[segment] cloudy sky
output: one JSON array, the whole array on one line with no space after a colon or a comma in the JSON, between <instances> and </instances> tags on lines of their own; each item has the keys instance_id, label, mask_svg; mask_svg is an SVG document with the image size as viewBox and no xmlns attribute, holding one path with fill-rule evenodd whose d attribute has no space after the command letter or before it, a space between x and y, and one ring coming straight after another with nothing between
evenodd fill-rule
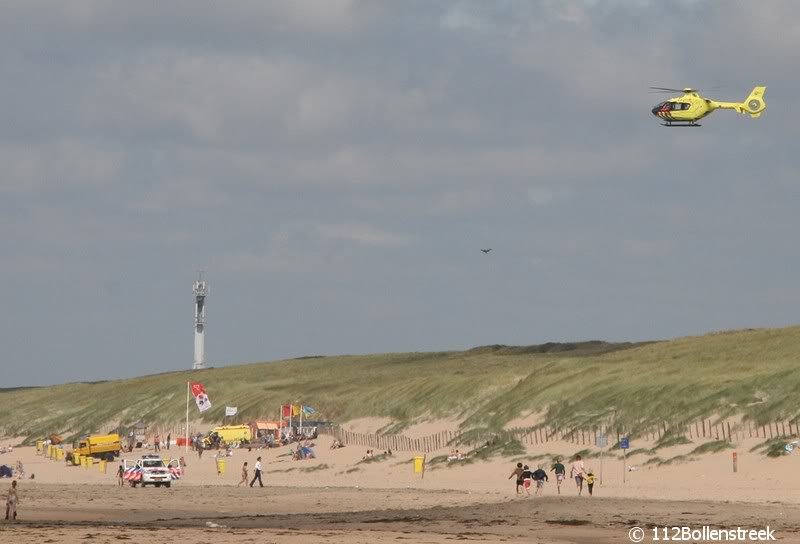
<instances>
[{"instance_id":1,"label":"cloudy sky","mask_svg":"<svg viewBox=\"0 0 800 544\"><path fill-rule=\"evenodd\" d=\"M613 1L387 1L329 0L278 2L35 2L21 0L0 5L0 387L122 377L191 367L193 352L193 279L200 268L212 284L207 309L207 357L214 366L304 355L457 349L492 343L521 344L582 339L639 340L703 333L711 330L796 323L800 304L798 232L800 109L789 102L800 93L796 54L800 47L800 19L795 2ZM755 84L767 85L768 110L757 120L719 111L695 129L666 129L649 112L663 96L648 94L647 86L697 86L721 100L743 100Z\"/></svg>"}]
</instances>

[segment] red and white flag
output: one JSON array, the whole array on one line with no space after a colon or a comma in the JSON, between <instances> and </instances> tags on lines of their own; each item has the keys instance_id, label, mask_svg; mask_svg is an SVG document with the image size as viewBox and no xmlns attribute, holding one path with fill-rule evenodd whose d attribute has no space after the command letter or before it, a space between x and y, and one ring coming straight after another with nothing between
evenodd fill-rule
<instances>
[{"instance_id":1,"label":"red and white flag","mask_svg":"<svg viewBox=\"0 0 800 544\"><path fill-rule=\"evenodd\" d=\"M204 387L201 383L197 382L191 382L190 387L191 392L196 402L198 408L201 413L211 408L211 403L209 398L205 391Z\"/></svg>"}]
</instances>

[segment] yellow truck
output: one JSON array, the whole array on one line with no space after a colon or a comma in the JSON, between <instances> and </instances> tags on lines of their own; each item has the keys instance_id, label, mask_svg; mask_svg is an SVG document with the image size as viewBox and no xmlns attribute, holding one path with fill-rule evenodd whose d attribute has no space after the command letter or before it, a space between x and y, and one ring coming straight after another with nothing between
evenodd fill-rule
<instances>
[{"instance_id":1,"label":"yellow truck","mask_svg":"<svg viewBox=\"0 0 800 544\"><path fill-rule=\"evenodd\" d=\"M81 437L78 441L73 444L73 449L72 454L84 457L88 456L113 461L114 458L119 456L121 449L120 435L116 434L108 434L106 435L94 435Z\"/></svg>"},{"instance_id":2,"label":"yellow truck","mask_svg":"<svg viewBox=\"0 0 800 544\"><path fill-rule=\"evenodd\" d=\"M251 440L252 436L252 432L249 425L231 425L227 426L223 426L217 427L212 430L212 433L217 433L221 441L230 444L243 441L244 440Z\"/></svg>"}]
</instances>

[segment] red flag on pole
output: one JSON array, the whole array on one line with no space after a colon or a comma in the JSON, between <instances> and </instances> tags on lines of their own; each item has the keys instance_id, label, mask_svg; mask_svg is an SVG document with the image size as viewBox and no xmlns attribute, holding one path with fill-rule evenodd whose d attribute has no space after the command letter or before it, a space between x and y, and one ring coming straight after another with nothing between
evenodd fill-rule
<instances>
[{"instance_id":1,"label":"red flag on pole","mask_svg":"<svg viewBox=\"0 0 800 544\"><path fill-rule=\"evenodd\" d=\"M287 418L292 416L292 406L290 405L282 405L281 409L281 413L282 417Z\"/></svg>"},{"instance_id":2,"label":"red flag on pole","mask_svg":"<svg viewBox=\"0 0 800 544\"><path fill-rule=\"evenodd\" d=\"M196 402L198 408L201 413L211 408L210 400L206 392L204 387L201 383L197 382L190 382L190 388L191 392Z\"/></svg>"}]
</instances>

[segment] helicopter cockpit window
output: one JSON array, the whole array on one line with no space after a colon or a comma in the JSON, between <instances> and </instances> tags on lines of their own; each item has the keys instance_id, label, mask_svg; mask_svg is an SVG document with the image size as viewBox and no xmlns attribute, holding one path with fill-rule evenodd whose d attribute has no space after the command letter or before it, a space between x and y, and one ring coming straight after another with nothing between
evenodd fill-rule
<instances>
[{"instance_id":1,"label":"helicopter cockpit window","mask_svg":"<svg viewBox=\"0 0 800 544\"><path fill-rule=\"evenodd\" d=\"M672 102L672 111L677 111L688 110L691 104L687 103L674 102L673 104Z\"/></svg>"}]
</instances>

